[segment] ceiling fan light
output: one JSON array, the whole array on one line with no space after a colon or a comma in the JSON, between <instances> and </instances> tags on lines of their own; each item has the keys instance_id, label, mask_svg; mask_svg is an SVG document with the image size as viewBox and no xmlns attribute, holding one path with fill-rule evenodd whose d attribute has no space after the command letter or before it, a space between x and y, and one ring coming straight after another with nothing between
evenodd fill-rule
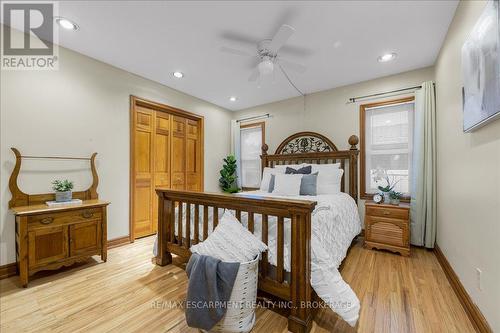
<instances>
[{"instance_id":1,"label":"ceiling fan light","mask_svg":"<svg viewBox=\"0 0 500 333\"><path fill-rule=\"evenodd\" d=\"M274 68L274 64L273 63L269 58L264 58L258 65L258 69L261 75L267 75L273 72Z\"/></svg>"}]
</instances>

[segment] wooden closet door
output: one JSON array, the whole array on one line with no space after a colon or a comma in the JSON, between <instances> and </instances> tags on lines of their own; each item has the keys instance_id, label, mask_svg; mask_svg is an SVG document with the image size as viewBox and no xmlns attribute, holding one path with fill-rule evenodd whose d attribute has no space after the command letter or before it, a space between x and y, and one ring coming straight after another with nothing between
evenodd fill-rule
<instances>
[{"instance_id":1,"label":"wooden closet door","mask_svg":"<svg viewBox=\"0 0 500 333\"><path fill-rule=\"evenodd\" d=\"M154 133L155 131L154 144L154 185L152 189L153 203L153 210L152 231L157 232L158 206L158 202L155 187L161 187L170 188L170 167L171 161L170 157L171 135L170 137L171 120L172 116L167 113L159 111L155 111L155 126Z\"/></svg>"},{"instance_id":2,"label":"wooden closet door","mask_svg":"<svg viewBox=\"0 0 500 333\"><path fill-rule=\"evenodd\" d=\"M138 106L137 105L135 114L134 139L134 177L133 216L133 225L135 238L142 237L153 233L152 225L153 223L153 174L153 149L154 111Z\"/></svg>"},{"instance_id":3,"label":"wooden closet door","mask_svg":"<svg viewBox=\"0 0 500 333\"><path fill-rule=\"evenodd\" d=\"M171 170L172 174L171 187L173 189L184 190L186 187L186 119L178 116L173 116L172 127L172 136L171 157L172 161L171 166L172 166Z\"/></svg>"},{"instance_id":4,"label":"wooden closet door","mask_svg":"<svg viewBox=\"0 0 500 333\"><path fill-rule=\"evenodd\" d=\"M201 157L200 130L200 126L199 121L188 119L186 122L186 189L194 191L200 191L202 187L201 186Z\"/></svg>"}]
</instances>

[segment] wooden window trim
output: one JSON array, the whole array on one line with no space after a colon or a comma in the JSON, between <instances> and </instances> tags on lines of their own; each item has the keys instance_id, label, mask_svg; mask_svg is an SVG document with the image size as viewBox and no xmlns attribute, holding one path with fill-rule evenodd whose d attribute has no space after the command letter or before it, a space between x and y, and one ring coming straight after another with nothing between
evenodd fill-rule
<instances>
[{"instance_id":1,"label":"wooden window trim","mask_svg":"<svg viewBox=\"0 0 500 333\"><path fill-rule=\"evenodd\" d=\"M360 105L360 113L359 111L360 119L360 154L359 158L360 166L360 198L364 200L372 200L374 194L366 193L366 183L365 174L366 168L365 163L366 159L365 152L365 129L366 109L377 107L403 103L410 102L414 102L415 98L413 96L397 99ZM410 202L410 196L405 196L400 200L403 202Z\"/></svg>"},{"instance_id":2,"label":"wooden window trim","mask_svg":"<svg viewBox=\"0 0 500 333\"><path fill-rule=\"evenodd\" d=\"M265 121L261 121L263 122L257 122L245 124L241 124L240 122L240 129L246 128L261 127L262 140L262 144L265 144ZM257 190L261 188L246 187L242 187L242 190L244 191L248 191Z\"/></svg>"}]
</instances>

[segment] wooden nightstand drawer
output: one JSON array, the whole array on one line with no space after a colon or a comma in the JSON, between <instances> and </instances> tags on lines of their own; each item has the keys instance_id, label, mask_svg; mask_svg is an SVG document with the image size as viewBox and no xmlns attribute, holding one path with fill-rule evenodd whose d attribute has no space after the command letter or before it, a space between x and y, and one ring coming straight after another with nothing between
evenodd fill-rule
<instances>
[{"instance_id":1,"label":"wooden nightstand drawer","mask_svg":"<svg viewBox=\"0 0 500 333\"><path fill-rule=\"evenodd\" d=\"M367 217L368 221L367 222L366 239L375 242L394 245L399 246L406 246L404 237L406 229L405 223L398 222L401 220L394 220L379 218L375 218Z\"/></svg>"},{"instance_id":2,"label":"wooden nightstand drawer","mask_svg":"<svg viewBox=\"0 0 500 333\"><path fill-rule=\"evenodd\" d=\"M366 209L366 215L373 216L377 216L389 218L402 219L408 219L408 215L409 213L408 209L402 209L394 207L395 208L384 206L375 207L367 206Z\"/></svg>"}]
</instances>

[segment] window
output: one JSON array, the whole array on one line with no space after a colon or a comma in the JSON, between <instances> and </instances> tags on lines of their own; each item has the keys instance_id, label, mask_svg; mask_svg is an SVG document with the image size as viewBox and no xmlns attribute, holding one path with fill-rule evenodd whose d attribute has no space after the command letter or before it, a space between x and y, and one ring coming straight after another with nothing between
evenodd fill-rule
<instances>
[{"instance_id":1,"label":"window","mask_svg":"<svg viewBox=\"0 0 500 333\"><path fill-rule=\"evenodd\" d=\"M261 161L260 157L261 153L261 148L264 142L265 134L265 125L264 121L259 123L246 124L240 126L241 132L240 131L241 159L241 186L244 188L259 188L261 180Z\"/></svg>"},{"instance_id":2,"label":"window","mask_svg":"<svg viewBox=\"0 0 500 333\"><path fill-rule=\"evenodd\" d=\"M392 182L397 182L394 190L403 193L406 198L410 196L414 116L414 97L391 101L361 105L360 110L361 155L360 159L361 173L360 182L362 199L371 199L373 193L379 192L378 187L387 185L385 181L377 180L377 175L386 174Z\"/></svg>"}]
</instances>

